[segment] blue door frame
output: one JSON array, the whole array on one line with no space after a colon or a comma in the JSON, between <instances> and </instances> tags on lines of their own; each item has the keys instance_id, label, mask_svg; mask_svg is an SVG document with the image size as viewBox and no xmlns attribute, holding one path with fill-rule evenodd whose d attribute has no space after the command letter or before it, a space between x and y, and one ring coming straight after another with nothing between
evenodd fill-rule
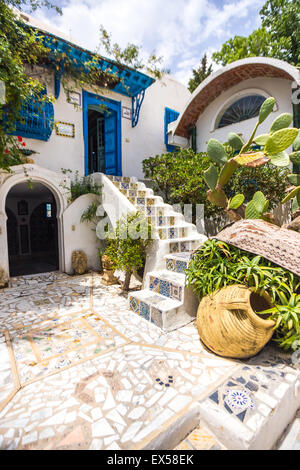
<instances>
[{"instance_id":1,"label":"blue door frame","mask_svg":"<svg viewBox=\"0 0 300 470\"><path fill-rule=\"evenodd\" d=\"M88 108L103 105L107 108L108 112L103 114L105 115L104 127L107 120L107 128L109 128L109 139L111 143L111 135L112 131L111 126L111 121L113 114L116 119L114 131L115 133L115 147L110 145L110 155L108 156L109 160L109 167L107 167L107 174L113 174L117 176L122 176L122 167L121 144L121 102L119 102L82 90L83 104L83 129L84 141L85 163L85 175L88 175L88 157L89 159L88 150ZM111 166L112 158L112 148L115 155L115 166ZM101 113L101 108L99 110Z\"/></svg>"}]
</instances>

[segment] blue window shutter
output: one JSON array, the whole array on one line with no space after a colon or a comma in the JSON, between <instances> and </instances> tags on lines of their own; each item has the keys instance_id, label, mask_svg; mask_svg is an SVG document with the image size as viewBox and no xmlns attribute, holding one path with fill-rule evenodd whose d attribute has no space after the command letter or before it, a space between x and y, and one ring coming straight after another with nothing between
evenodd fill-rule
<instances>
[{"instance_id":1,"label":"blue window shutter","mask_svg":"<svg viewBox=\"0 0 300 470\"><path fill-rule=\"evenodd\" d=\"M168 124L174 121L176 121L180 113L171 109L166 107L165 109L164 126L164 132L165 142L166 148L168 152L173 152L176 148L177 147L168 144L168 137L167 132L168 128Z\"/></svg>"},{"instance_id":2,"label":"blue window shutter","mask_svg":"<svg viewBox=\"0 0 300 470\"><path fill-rule=\"evenodd\" d=\"M14 124L14 130L8 133L15 135L20 135L20 136L44 141L48 141L51 135L54 119L54 108L52 103L42 101L42 97L46 94L46 87L40 94L40 98L32 98L23 103L20 110L20 118Z\"/></svg>"}]
</instances>

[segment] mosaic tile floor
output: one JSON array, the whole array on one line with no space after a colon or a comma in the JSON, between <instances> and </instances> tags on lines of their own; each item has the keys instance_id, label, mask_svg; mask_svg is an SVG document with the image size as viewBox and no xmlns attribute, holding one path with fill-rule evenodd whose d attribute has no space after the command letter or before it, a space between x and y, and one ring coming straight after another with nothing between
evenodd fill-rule
<instances>
[{"instance_id":1,"label":"mosaic tile floor","mask_svg":"<svg viewBox=\"0 0 300 470\"><path fill-rule=\"evenodd\" d=\"M276 370L273 381L270 364L258 365L249 361L248 369L244 370L245 364L217 357L203 348L193 323L165 335L158 327L128 310L127 298L123 295L119 286L102 286L100 275L92 274L74 277L51 272L49 277L40 275L14 280L11 288L2 290L0 296L0 449L141 449L159 445L160 436L175 429L171 449L177 445L195 448L224 448L203 426L196 429L184 444L184 437L199 424L199 404L207 402L220 407L241 423L241 413L246 410L243 421L248 426L256 412L259 399L255 384L262 390L265 381L275 395L281 380L288 382L292 378L285 372ZM249 393L239 397L229 395L241 388ZM190 429L180 427L187 415L190 420ZM238 406L247 408L237 413L235 407L238 400ZM217 395L219 401L218 406L214 400ZM256 407L253 412L251 402Z\"/></svg>"}]
</instances>

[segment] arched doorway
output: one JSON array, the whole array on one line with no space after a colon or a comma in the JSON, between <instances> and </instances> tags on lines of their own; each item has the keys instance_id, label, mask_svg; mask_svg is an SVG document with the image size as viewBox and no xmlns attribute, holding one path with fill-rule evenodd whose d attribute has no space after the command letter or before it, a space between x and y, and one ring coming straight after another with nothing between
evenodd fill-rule
<instances>
[{"instance_id":1,"label":"arched doorway","mask_svg":"<svg viewBox=\"0 0 300 470\"><path fill-rule=\"evenodd\" d=\"M26 182L17 184L10 189L6 199L7 233L10 276L14 276L54 271L59 269L57 216L57 210L56 201L54 195L45 185L35 182L32 188Z\"/></svg>"}]
</instances>

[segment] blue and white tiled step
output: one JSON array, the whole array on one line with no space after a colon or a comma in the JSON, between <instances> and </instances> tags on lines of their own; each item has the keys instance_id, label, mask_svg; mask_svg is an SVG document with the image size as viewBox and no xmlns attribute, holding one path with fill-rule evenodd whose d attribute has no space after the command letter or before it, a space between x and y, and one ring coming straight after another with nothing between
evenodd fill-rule
<instances>
[{"instance_id":1,"label":"blue and white tiled step","mask_svg":"<svg viewBox=\"0 0 300 470\"><path fill-rule=\"evenodd\" d=\"M174 318L176 320L177 309L182 305L182 302L163 296L148 289L144 289L140 291L129 294L129 305L131 310L145 319L153 323L162 329L167 331L174 328Z\"/></svg>"},{"instance_id":2,"label":"blue and white tiled step","mask_svg":"<svg viewBox=\"0 0 300 470\"><path fill-rule=\"evenodd\" d=\"M110 177L117 188L140 210L149 218L156 230L159 241L160 252L167 255L162 255L165 259L165 269L151 271L147 273L144 282L144 290L130 293L129 298L130 309L144 318L154 323L165 331L171 331L188 323L195 318L198 302L191 290L185 287L185 276L184 272L188 265L192 251L198 248L207 238L203 235L198 233L194 225L185 221L184 216L180 213L173 210L172 206L165 204L160 196L155 196L152 189L146 187L144 183L139 182L134 178Z\"/></svg>"},{"instance_id":3,"label":"blue and white tiled step","mask_svg":"<svg viewBox=\"0 0 300 470\"><path fill-rule=\"evenodd\" d=\"M192 256L192 253L188 252L184 252L180 253L172 254L171 253L165 256L166 266L167 270L179 273L184 273L188 266Z\"/></svg>"}]
</instances>

